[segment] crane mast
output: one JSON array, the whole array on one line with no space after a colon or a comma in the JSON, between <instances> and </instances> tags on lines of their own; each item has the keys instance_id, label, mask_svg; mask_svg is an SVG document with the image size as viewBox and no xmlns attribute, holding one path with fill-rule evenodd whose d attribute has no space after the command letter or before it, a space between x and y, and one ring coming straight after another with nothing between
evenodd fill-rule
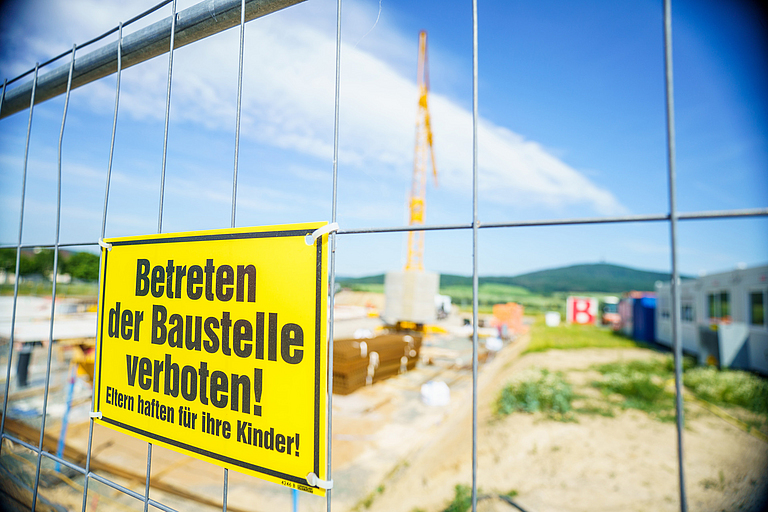
<instances>
[{"instance_id":1,"label":"crane mast","mask_svg":"<svg viewBox=\"0 0 768 512\"><path fill-rule=\"evenodd\" d=\"M409 204L410 217L409 226L424 225L425 209L427 170L430 162L435 182L437 186L437 172L434 156L432 131L427 99L429 86L427 54L427 36L426 31L421 31L419 35L419 46L417 76L417 81L419 96L416 123L416 135L414 157L414 164ZM408 252L405 270L423 271L424 231L408 231Z\"/></svg>"}]
</instances>

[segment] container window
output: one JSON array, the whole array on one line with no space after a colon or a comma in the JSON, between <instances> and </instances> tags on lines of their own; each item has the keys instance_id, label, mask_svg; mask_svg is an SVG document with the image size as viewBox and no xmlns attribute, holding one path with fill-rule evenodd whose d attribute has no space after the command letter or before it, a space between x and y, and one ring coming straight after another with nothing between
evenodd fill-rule
<instances>
[{"instance_id":1,"label":"container window","mask_svg":"<svg viewBox=\"0 0 768 512\"><path fill-rule=\"evenodd\" d=\"M764 292L752 292L750 295L750 325L763 326L765 323L765 309Z\"/></svg>"},{"instance_id":2,"label":"container window","mask_svg":"<svg viewBox=\"0 0 768 512\"><path fill-rule=\"evenodd\" d=\"M708 312L710 321L729 322L731 321L730 312L730 293L726 291L716 293L712 293L708 294Z\"/></svg>"},{"instance_id":3,"label":"container window","mask_svg":"<svg viewBox=\"0 0 768 512\"><path fill-rule=\"evenodd\" d=\"M658 299L658 310L659 308L661 318L666 319L670 317L669 302L668 297L660 296Z\"/></svg>"},{"instance_id":4,"label":"container window","mask_svg":"<svg viewBox=\"0 0 768 512\"><path fill-rule=\"evenodd\" d=\"M721 307L720 316L721 320L730 320L730 307L729 292L720 292L720 309Z\"/></svg>"},{"instance_id":5,"label":"container window","mask_svg":"<svg viewBox=\"0 0 768 512\"><path fill-rule=\"evenodd\" d=\"M695 308L693 303L683 303L682 306L681 317L683 322L695 322Z\"/></svg>"}]
</instances>

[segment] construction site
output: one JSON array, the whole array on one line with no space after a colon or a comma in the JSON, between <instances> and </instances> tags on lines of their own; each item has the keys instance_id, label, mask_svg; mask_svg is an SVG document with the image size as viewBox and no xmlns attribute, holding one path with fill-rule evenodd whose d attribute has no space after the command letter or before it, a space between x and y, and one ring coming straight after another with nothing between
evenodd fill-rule
<instances>
[{"instance_id":1,"label":"construction site","mask_svg":"<svg viewBox=\"0 0 768 512\"><path fill-rule=\"evenodd\" d=\"M343 290L336 294L334 361L333 442L334 508L341 510L443 510L454 497L455 486L467 485L471 478L472 350L470 316L454 308L446 318L429 323L426 332L406 334L385 331L385 323L374 313L385 310L384 295ZM559 350L521 355L530 342L529 324L535 319L504 311L505 324L495 315L481 315L479 362L479 470L483 484L478 510L512 510L502 496L514 490L514 502L528 510L589 510L597 493L605 509L674 510L674 425L631 409L611 415L587 414L568 422L547 420L541 413L497 417L494 404L504 384L534 367L565 373L582 386L594 377L594 365L620 361L664 359L664 354L642 348ZM710 484L694 486L691 498L704 510L738 507L757 511L768 485L764 469L768 456L766 442L694 404L688 410L687 443L697 459L688 461L691 479ZM94 339L62 339L54 343L43 449L76 464L85 464L88 444L91 385L87 355ZM221 509L221 468L161 447L154 447L150 477L152 498L178 510L202 511ZM97 426L93 432L90 468L141 494L145 484L146 442ZM15 361L12 368L6 432L32 445L38 442L46 369L46 350L41 346L32 351L27 387L19 387ZM289 489L230 471L227 510L324 510L324 500L311 496L293 496ZM82 502L82 476L68 467L43 459L38 510L78 510ZM2 456L4 496L20 504L31 499L29 484L34 475L35 453L6 439ZM137 500L97 482L90 486L87 510L137 510ZM16 327L21 335L34 323L47 325L46 318L21 317ZM64 328L69 317L79 320L95 314L74 312L60 317ZM501 325L507 326L508 337L498 337Z\"/></svg>"},{"instance_id":2,"label":"construction site","mask_svg":"<svg viewBox=\"0 0 768 512\"><path fill-rule=\"evenodd\" d=\"M675 203L674 142L671 67L666 75L669 213L631 215L607 192L563 165L551 174L519 173L520 202L566 175L563 196L589 189L601 217L510 221L481 223L478 214L478 129L484 126L478 115L477 3L473 3L472 107L460 116L472 130L472 149L460 158L455 147L440 146L434 104L445 111L446 98L431 92L427 30L407 43L416 65L415 87L407 86L409 116L417 114L407 147L388 152L367 141L377 160L398 168L400 181L379 175L347 198L362 220L373 210L373 225L345 227L337 219L338 162L369 158L339 143L339 136L366 137L358 127L340 129L341 1L335 13L336 43L317 45L329 61L335 44L335 101L332 145L306 141L313 129L278 100L256 107L244 101L246 22L265 23L293 8L294 0L211 0L179 8L169 0L3 84L0 115L27 132L4 145L24 148L17 243L1 245L0 294L0 511L215 511L463 512L636 510L761 511L768 508L768 339L766 269L758 264L699 280L711 287L692 299L696 281L681 286L676 234L678 220L766 217L768 208L678 214ZM652 285L556 279L553 290L490 273L480 285L478 231L484 228L486 247L509 249L490 233L511 229L661 222L671 230L671 272L641 272ZM235 139L231 205L206 161L189 156L183 176L169 179L169 195L181 189L172 232L163 224L169 130L203 147L216 116L197 119L186 103L182 122L170 120L174 58L196 60L192 48L239 28ZM61 243L62 211L62 148L71 92L106 78L116 80L106 183L99 235L82 242ZM156 231L138 219L151 186L125 169L112 174L123 72L159 56L168 60L159 208ZM64 102L59 140L55 240L26 242L24 221L33 109L51 99ZM255 148L280 128L257 124L274 109L280 121L298 129L273 144L281 151L295 143L314 155L332 152L333 175L311 171L302 157L274 163L280 184L263 196L247 178ZM293 191L314 188L319 180L333 185L329 221L305 222L304 213L324 202ZM468 222L437 223L428 207L439 196L439 212L448 220L471 188L473 213ZM344 253L365 236L397 236L363 249L366 267L350 265ZM286 40L315 37L306 24L318 11L307 10L296 34L271 40L277 61ZM521 151L544 151L538 144L498 127L489 131ZM380 227L381 220L405 192L405 226ZM459 277L436 268L460 252L473 267ZM502 206L513 200L502 178L487 172L486 198L505 193ZM382 14L381 2L372 28L347 49L353 61L361 58ZM214 219L205 204L211 197L232 207L229 224ZM294 68L281 62L287 74L276 95L302 82ZM214 95L196 76L192 104ZM377 275L341 279L345 268L372 268ZM456 187L457 165L472 168L471 180ZM130 81L124 96L131 109L142 101ZM239 220L255 212L270 212L262 224ZM143 188L133 199L121 196L134 180ZM107 230L108 209L122 208L114 221L118 227ZM527 161L533 153L506 155L501 160ZM555 211L568 201L541 199ZM448 242L433 242L444 233L460 233ZM392 153L407 153L407 171ZM390 191L406 176L409 190ZM671 45L671 25L665 24L665 44ZM512 252L532 251L515 240ZM152 106L126 124L149 117Z\"/></svg>"}]
</instances>

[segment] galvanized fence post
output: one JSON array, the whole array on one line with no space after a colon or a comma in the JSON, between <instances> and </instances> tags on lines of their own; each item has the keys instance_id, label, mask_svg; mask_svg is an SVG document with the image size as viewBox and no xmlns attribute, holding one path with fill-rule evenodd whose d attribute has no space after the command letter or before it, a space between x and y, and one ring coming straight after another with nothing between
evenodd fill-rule
<instances>
[{"instance_id":1,"label":"galvanized fence post","mask_svg":"<svg viewBox=\"0 0 768 512\"><path fill-rule=\"evenodd\" d=\"M479 65L478 34L479 27L478 18L477 0L472 0L472 23L473 27L472 44L473 63L472 80L472 103L473 107L472 120L473 145L472 150L472 165L473 217L472 226L473 246L473 274L472 278L473 294L472 371L472 490L471 494L472 512L477 511L477 459L478 381L478 309L479 305L478 246L478 232L479 228L478 207L478 134L479 112L478 89Z\"/></svg>"},{"instance_id":2,"label":"galvanized fence post","mask_svg":"<svg viewBox=\"0 0 768 512\"><path fill-rule=\"evenodd\" d=\"M664 0L664 51L667 142L669 199L670 217L670 242L672 275L670 288L673 305L671 313L674 354L676 400L675 401L680 508L682 512L687 512L687 504L684 471L684 450L683 445L684 409L682 391L682 382L683 378L682 329L680 322L681 301L679 288L680 280L677 257L678 242L677 237L676 179L675 158L675 136L673 82L671 0Z\"/></svg>"}]
</instances>

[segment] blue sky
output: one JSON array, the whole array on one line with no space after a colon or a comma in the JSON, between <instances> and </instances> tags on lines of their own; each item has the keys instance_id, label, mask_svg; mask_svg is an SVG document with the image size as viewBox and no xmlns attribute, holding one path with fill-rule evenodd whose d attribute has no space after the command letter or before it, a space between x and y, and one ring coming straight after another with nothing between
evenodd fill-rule
<instances>
[{"instance_id":1,"label":"blue sky","mask_svg":"<svg viewBox=\"0 0 768 512\"><path fill-rule=\"evenodd\" d=\"M479 2L479 105L480 221L486 222L659 213L668 211L661 2L630 2ZM472 216L472 47L471 2L344 1L338 220L342 228L404 225L412 167L416 106L416 66L418 31L428 30L432 115L439 186L428 185L427 224L471 223ZM237 226L330 220L333 129L336 4L333 0L310 1L247 24ZM765 14L750 2L675 0L673 14L679 210L686 212L768 206L768 31ZM234 29L175 51L163 226L165 232L229 227L239 33ZM164 56L123 71L107 236L139 235L156 232L168 61ZM483 275L511 275L570 264L602 261L653 270L670 269L667 223L481 230L478 267ZM61 242L95 241L99 235L114 102L115 76L73 91L64 139ZM122 2L42 0L4 4L0 29L0 78L11 78L46 59L103 32L152 5L148 0ZM683 273L713 272L768 262L768 218L686 222L680 224L680 263ZM63 97L38 105L34 111L23 240L26 245L54 241L56 156ZM19 202L27 112L0 119L0 244L14 244L18 236ZM363 275L401 268L406 258L405 234L339 236L336 271L343 275ZM468 275L472 270L471 231L426 233L425 264L429 270ZM170 15L170 5L145 21L144 25ZM196 2L178 0L179 11Z\"/></svg>"}]
</instances>

